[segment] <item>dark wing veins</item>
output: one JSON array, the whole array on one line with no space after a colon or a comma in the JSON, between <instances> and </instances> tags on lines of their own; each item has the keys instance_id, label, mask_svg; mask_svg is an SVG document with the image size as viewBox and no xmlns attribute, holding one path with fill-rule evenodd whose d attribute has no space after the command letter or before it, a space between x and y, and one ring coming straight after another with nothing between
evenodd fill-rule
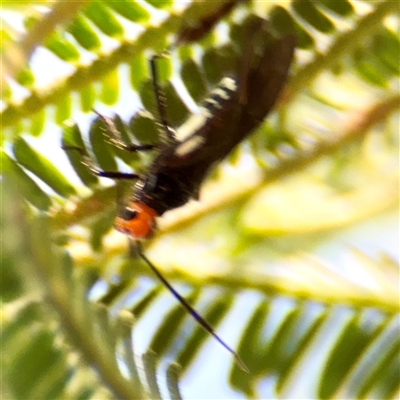
<instances>
[{"instance_id":1,"label":"dark wing veins","mask_svg":"<svg viewBox=\"0 0 400 400\"><path fill-rule=\"evenodd\" d=\"M275 103L285 82L295 46L294 36L288 36L264 45L263 51L259 53L251 52L238 70L236 79L226 77L212 93L210 98L203 103L200 114L191 116L176 132L177 142L162 150L152 164L143 189L136 192L139 199L154 208L160 215L170 209L180 207L192 198L197 199L200 187L211 168L230 153L232 149L257 128Z\"/></svg>"},{"instance_id":2,"label":"dark wing veins","mask_svg":"<svg viewBox=\"0 0 400 400\"><path fill-rule=\"evenodd\" d=\"M221 160L230 153L233 148L258 127L275 103L286 80L295 45L295 38L291 34L281 39L270 42L263 49L262 54L250 54L251 62L247 60L245 65L238 68L237 78L225 77L201 107L200 113L192 116L177 130L178 143L160 155L157 165L165 171L183 168L195 168L200 176L200 169L206 173L212 165Z\"/></svg>"}]
</instances>

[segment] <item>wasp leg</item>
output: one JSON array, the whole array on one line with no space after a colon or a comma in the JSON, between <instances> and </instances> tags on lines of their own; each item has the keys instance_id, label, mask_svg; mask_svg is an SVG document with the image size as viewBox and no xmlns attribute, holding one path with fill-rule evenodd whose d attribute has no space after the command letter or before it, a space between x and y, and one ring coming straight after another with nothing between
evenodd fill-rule
<instances>
[{"instance_id":1,"label":"wasp leg","mask_svg":"<svg viewBox=\"0 0 400 400\"><path fill-rule=\"evenodd\" d=\"M136 180L140 179L140 175L135 174L131 173L116 172L110 171L97 171L96 174L101 177L104 177L119 180L119 179L124 180L122 179L129 180Z\"/></svg>"},{"instance_id":2,"label":"wasp leg","mask_svg":"<svg viewBox=\"0 0 400 400\"><path fill-rule=\"evenodd\" d=\"M165 96L160 87L156 64L157 57L158 59L161 56L156 54L151 57L150 61L150 65L153 87L154 92L160 121L165 133L168 140L173 143L177 141L174 129L168 124L168 120L166 115L166 111Z\"/></svg>"},{"instance_id":3,"label":"wasp leg","mask_svg":"<svg viewBox=\"0 0 400 400\"><path fill-rule=\"evenodd\" d=\"M114 179L132 179L136 180L141 178L139 175L131 173L127 173L115 171L103 171L98 169L94 164L92 160L83 149L77 146L67 145L62 144L62 149L66 151L78 151L82 158L82 164L86 166L93 174L100 177L104 177Z\"/></svg>"},{"instance_id":4,"label":"wasp leg","mask_svg":"<svg viewBox=\"0 0 400 400\"><path fill-rule=\"evenodd\" d=\"M107 129L105 132L107 142L114 146L118 148L129 152L142 151L146 151L151 150L157 147L156 145L152 144L148 144L138 145L130 143L128 144L123 141L120 132L116 126L111 118L106 117L95 110L93 110L103 122L106 125ZM108 133L111 134L111 137L107 135Z\"/></svg>"}]
</instances>

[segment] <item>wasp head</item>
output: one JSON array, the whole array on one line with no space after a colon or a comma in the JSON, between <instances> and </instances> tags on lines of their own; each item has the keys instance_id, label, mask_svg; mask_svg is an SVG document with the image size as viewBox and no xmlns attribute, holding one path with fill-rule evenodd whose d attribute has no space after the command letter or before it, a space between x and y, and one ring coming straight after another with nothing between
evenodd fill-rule
<instances>
[{"instance_id":1,"label":"wasp head","mask_svg":"<svg viewBox=\"0 0 400 400\"><path fill-rule=\"evenodd\" d=\"M118 216L115 221L115 228L120 232L128 235L137 240L150 238L154 231L156 226L155 219L158 215L156 211L147 205L143 203L135 201L131 201Z\"/></svg>"}]
</instances>

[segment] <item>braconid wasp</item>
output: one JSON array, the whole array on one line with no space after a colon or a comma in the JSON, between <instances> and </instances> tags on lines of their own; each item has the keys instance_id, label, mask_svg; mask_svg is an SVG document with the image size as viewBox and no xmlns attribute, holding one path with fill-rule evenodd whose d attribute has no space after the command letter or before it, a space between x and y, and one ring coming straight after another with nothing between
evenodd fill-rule
<instances>
[{"instance_id":1,"label":"braconid wasp","mask_svg":"<svg viewBox=\"0 0 400 400\"><path fill-rule=\"evenodd\" d=\"M249 371L236 353L216 334L214 330L186 301L171 285L142 251L141 241L150 238L156 227L156 219L168 211L182 206L192 199L198 200L201 185L212 169L232 151L236 146L256 129L274 105L286 80L295 47L295 39L293 35L287 35L278 39L272 39L264 32L265 24L261 23L252 29L235 72L232 76L223 78L217 87L203 103L198 114L193 115L175 131L167 120L165 101L159 83L156 65L158 56L152 56L150 63L151 73L160 126L164 139L158 144L137 145L124 143L117 128L111 119L99 115L113 144L121 149L131 152L153 150L156 154L145 175L112 171L102 171L97 169L81 148L65 145L65 150L79 150L84 158L83 161L95 175L114 179L126 179L135 181L130 199L119 213L115 221L115 228L128 236L136 254L146 263L165 286L200 325L230 352L243 370Z\"/></svg>"}]
</instances>

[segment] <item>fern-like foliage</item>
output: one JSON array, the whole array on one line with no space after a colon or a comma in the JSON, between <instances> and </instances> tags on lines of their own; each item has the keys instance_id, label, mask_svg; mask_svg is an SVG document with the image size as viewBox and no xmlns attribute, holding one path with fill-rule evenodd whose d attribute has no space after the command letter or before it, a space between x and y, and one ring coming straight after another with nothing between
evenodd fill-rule
<instances>
[{"instance_id":1,"label":"fern-like foliage","mask_svg":"<svg viewBox=\"0 0 400 400\"><path fill-rule=\"evenodd\" d=\"M74 2L3 3L2 54L2 268L2 399L211 398L322 398L327 399L398 398L400 393L399 368L398 156L399 70L400 50L398 4L393 1L368 2L343 0L273 2L229 1L224 2L122 1L102 0ZM148 65L149 56L170 49L170 57L160 60L159 69L170 123L177 128L221 78L232 72L241 55L237 52L244 39L245 25L257 16L267 19L271 35L296 34L296 56L286 88L272 116L219 167L202 188L200 200L163 216L156 237L147 245L146 254L185 297L239 354L251 372L242 372L228 353L195 323L141 262L129 256L126 239L112 229L118 198L130 188L120 184L110 185L89 173L76 152L63 153L61 144L80 147L102 170L144 171L152 156L127 154L109 144L94 109L114 119L124 141L156 144L159 134Z\"/></svg>"}]
</instances>

